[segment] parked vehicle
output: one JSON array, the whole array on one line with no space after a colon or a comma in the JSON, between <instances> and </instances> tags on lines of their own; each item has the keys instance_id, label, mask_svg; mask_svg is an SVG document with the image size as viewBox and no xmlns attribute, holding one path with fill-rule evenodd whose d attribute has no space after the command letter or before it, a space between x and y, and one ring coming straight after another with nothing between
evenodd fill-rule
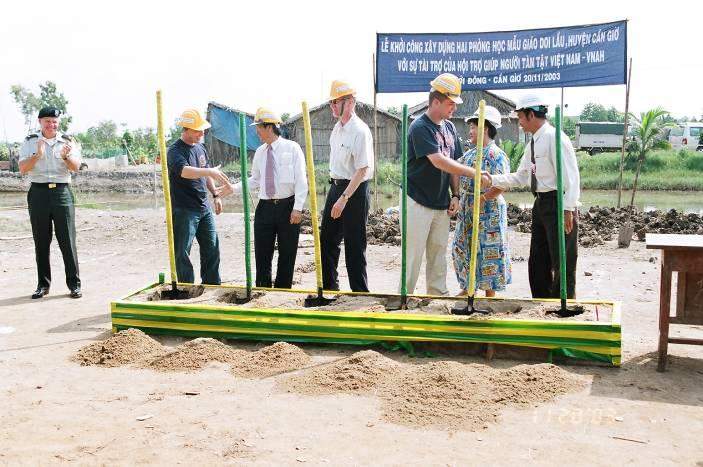
<instances>
[{"instance_id":1,"label":"parked vehicle","mask_svg":"<svg viewBox=\"0 0 703 467\"><path fill-rule=\"evenodd\" d=\"M703 122L685 122L672 129L669 135L669 141L672 146L672 149L686 149L703 151Z\"/></svg>"},{"instance_id":2,"label":"parked vehicle","mask_svg":"<svg viewBox=\"0 0 703 467\"><path fill-rule=\"evenodd\" d=\"M578 150L585 151L592 155L599 152L621 150L623 136L624 124L616 122L584 122L576 122L575 146Z\"/></svg>"}]
</instances>

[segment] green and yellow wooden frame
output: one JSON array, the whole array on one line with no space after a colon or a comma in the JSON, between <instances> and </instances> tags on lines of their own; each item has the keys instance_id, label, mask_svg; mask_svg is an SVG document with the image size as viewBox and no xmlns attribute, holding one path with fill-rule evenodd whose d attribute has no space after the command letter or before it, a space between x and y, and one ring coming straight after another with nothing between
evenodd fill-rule
<instances>
[{"instance_id":1,"label":"green and yellow wooden frame","mask_svg":"<svg viewBox=\"0 0 703 467\"><path fill-rule=\"evenodd\" d=\"M320 311L312 309L263 309L226 305L208 305L160 301L146 302L130 300L134 295L156 289L161 285L157 282L111 303L113 332L134 327L148 334L296 342L307 342L366 345L381 342L415 341L420 342L493 343L547 349L553 355L603 362L618 366L621 358L620 302L607 301L579 301L580 304L606 305L612 307L611 322L496 319L479 319L456 316L400 313L383 313L360 310L336 311ZM399 298L399 294L375 294L329 291L329 294L358 295ZM246 290L245 286L222 285L203 287L227 290ZM317 290L287 290L295 294L315 294ZM448 299L440 296L412 295L421 298ZM539 300L559 305L559 299ZM263 291L281 291L280 289L254 288ZM193 284L178 283L179 287ZM504 300L499 297L488 300Z\"/></svg>"}]
</instances>

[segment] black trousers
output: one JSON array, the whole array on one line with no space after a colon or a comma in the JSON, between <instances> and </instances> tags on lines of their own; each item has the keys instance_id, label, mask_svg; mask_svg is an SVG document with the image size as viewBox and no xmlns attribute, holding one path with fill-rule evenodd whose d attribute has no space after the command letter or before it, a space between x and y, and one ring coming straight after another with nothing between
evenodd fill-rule
<instances>
[{"instance_id":1,"label":"black trousers","mask_svg":"<svg viewBox=\"0 0 703 467\"><path fill-rule=\"evenodd\" d=\"M556 191L545 194L539 194L534 203L532 213L532 229L528 270L532 298L560 298L560 268L557 223L557 206ZM566 235L566 268L567 298L575 298L576 268L578 252L578 217L575 212L572 232Z\"/></svg>"},{"instance_id":2,"label":"black trousers","mask_svg":"<svg viewBox=\"0 0 703 467\"><path fill-rule=\"evenodd\" d=\"M278 241L278 259L276 276L274 287L288 289L292 287L294 269L297 251L300 228L300 224L290 224L290 217L294 204L294 197L274 202L270 200L259 200L255 213L254 226L255 259L256 263L256 287L272 287L272 262L276 240Z\"/></svg>"},{"instance_id":3,"label":"black trousers","mask_svg":"<svg viewBox=\"0 0 703 467\"><path fill-rule=\"evenodd\" d=\"M369 206L368 181L362 182L354 193L349 199L340 217L332 220L331 209L348 185L348 181L340 181L332 184L325 203L320 233L321 241L321 254L323 285L324 290L339 290L338 274L337 270L341 250L340 245L344 240L345 258L350 287L351 291L368 292L366 265L366 249L367 245L366 234L366 229Z\"/></svg>"},{"instance_id":4,"label":"black trousers","mask_svg":"<svg viewBox=\"0 0 703 467\"><path fill-rule=\"evenodd\" d=\"M70 290L81 286L79 275L76 242L74 197L69 184L56 184L54 188L49 188L50 184L32 183L27 196L28 207L34 242L38 278L37 287L49 288L51 283L50 248L54 230L62 254L65 269L66 283Z\"/></svg>"}]
</instances>

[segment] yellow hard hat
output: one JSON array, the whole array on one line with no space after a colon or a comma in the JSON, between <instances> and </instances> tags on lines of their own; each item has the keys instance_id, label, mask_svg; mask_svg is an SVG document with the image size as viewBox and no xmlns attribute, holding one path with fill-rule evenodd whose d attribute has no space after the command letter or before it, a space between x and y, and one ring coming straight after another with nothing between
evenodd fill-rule
<instances>
[{"instance_id":1,"label":"yellow hard hat","mask_svg":"<svg viewBox=\"0 0 703 467\"><path fill-rule=\"evenodd\" d=\"M203 131L211 127L211 125L207 120L203 119L199 112L194 109L188 109L183 112L177 121L177 125L184 128L192 129L198 131Z\"/></svg>"},{"instance_id":2,"label":"yellow hard hat","mask_svg":"<svg viewBox=\"0 0 703 467\"><path fill-rule=\"evenodd\" d=\"M448 97L454 102L458 104L464 103L460 96L461 94L461 84L458 77L450 73L442 73L433 80L430 83L432 89L441 93Z\"/></svg>"},{"instance_id":3,"label":"yellow hard hat","mask_svg":"<svg viewBox=\"0 0 703 467\"><path fill-rule=\"evenodd\" d=\"M278 125L282 123L282 121L278 115L266 108L261 107L257 109L255 116L254 121L250 126L252 126L264 123L269 123Z\"/></svg>"},{"instance_id":4,"label":"yellow hard hat","mask_svg":"<svg viewBox=\"0 0 703 467\"><path fill-rule=\"evenodd\" d=\"M339 80L334 80L331 85L330 95L329 99L330 101L346 96L351 95L355 95L356 91L347 83Z\"/></svg>"}]
</instances>

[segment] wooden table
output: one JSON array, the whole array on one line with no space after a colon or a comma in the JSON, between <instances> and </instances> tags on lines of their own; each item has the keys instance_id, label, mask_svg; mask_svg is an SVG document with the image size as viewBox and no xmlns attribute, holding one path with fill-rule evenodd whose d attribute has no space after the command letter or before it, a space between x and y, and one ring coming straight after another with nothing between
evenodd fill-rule
<instances>
[{"instance_id":1,"label":"wooden table","mask_svg":"<svg viewBox=\"0 0 703 467\"><path fill-rule=\"evenodd\" d=\"M658 371L665 371L667 360L668 343L703 345L703 339L677 338L669 338L669 324L703 325L703 235L646 234L646 249L661 249L661 263L659 328L660 332L658 352ZM676 308L674 317L670 315L672 272L678 272L676 298Z\"/></svg>"}]
</instances>

